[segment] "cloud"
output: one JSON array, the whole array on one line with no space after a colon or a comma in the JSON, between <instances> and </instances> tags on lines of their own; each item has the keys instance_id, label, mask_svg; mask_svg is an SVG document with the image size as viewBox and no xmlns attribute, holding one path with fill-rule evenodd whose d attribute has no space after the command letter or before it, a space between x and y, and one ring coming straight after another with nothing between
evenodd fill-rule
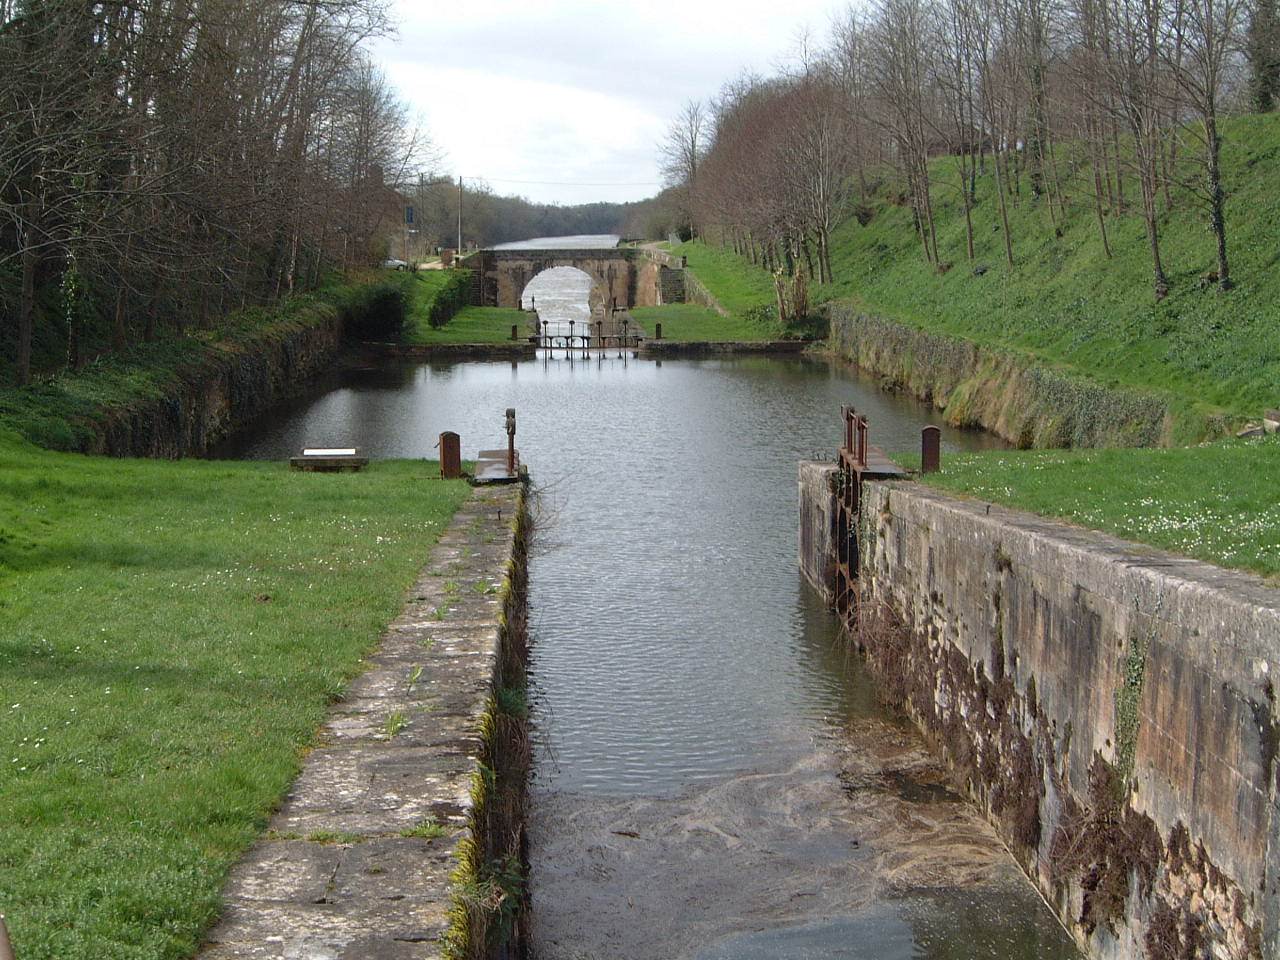
<instances>
[{"instance_id":1,"label":"cloud","mask_svg":"<svg viewBox=\"0 0 1280 960\"><path fill-rule=\"evenodd\" d=\"M498 193L517 193L539 201L570 203L640 199L658 191L657 145L671 118L687 99L706 99L745 68L766 72L793 44L803 23L822 29L838 5L826 0L794 0L789 4L696 0L664 6L610 2L490 0L482 5L442 4L395 0L392 8L400 27L397 41L378 41L372 50L405 100L425 117L430 136L447 157L443 172L486 178Z\"/></svg>"}]
</instances>

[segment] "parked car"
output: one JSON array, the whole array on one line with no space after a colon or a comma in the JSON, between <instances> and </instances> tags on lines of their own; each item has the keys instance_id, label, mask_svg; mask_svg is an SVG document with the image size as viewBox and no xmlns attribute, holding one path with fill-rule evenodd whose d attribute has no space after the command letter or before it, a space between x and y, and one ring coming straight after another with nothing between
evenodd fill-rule
<instances>
[{"instance_id":1,"label":"parked car","mask_svg":"<svg viewBox=\"0 0 1280 960\"><path fill-rule=\"evenodd\" d=\"M382 262L382 267L385 268L403 271L408 269L408 265L405 261L397 259L387 259Z\"/></svg>"}]
</instances>

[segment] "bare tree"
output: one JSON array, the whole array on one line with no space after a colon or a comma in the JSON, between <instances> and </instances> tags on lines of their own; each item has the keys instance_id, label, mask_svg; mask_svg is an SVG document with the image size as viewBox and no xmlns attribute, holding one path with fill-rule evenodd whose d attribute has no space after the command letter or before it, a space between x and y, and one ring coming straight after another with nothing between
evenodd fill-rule
<instances>
[{"instance_id":1,"label":"bare tree","mask_svg":"<svg viewBox=\"0 0 1280 960\"><path fill-rule=\"evenodd\" d=\"M1173 77L1198 113L1204 178L1201 192L1207 204L1211 229L1215 238L1217 267L1216 280L1222 291L1231 289L1225 218L1225 193L1221 177L1219 115L1224 81L1232 54L1240 47L1240 29L1244 15L1244 0L1178 0L1182 15L1175 20L1182 34L1175 48L1182 52L1171 65Z\"/></svg>"},{"instance_id":2,"label":"bare tree","mask_svg":"<svg viewBox=\"0 0 1280 960\"><path fill-rule=\"evenodd\" d=\"M694 212L697 201L699 166L706 148L707 113L702 101L689 100L671 123L665 137L659 146L662 174L667 186L676 188L683 195L687 226L690 236L695 234Z\"/></svg>"}]
</instances>

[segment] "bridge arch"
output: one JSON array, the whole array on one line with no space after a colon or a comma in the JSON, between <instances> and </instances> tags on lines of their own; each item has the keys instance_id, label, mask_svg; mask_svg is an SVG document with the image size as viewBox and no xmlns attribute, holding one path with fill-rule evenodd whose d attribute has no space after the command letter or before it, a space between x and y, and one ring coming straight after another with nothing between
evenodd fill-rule
<instances>
[{"instance_id":1,"label":"bridge arch","mask_svg":"<svg viewBox=\"0 0 1280 960\"><path fill-rule=\"evenodd\" d=\"M525 287L539 274L549 269L564 266L573 267L589 275L602 294L603 303L623 309L683 300L683 260L660 251L627 247L598 249L549 249L501 248L480 250L465 259L462 265L476 272L476 299L480 305L519 308Z\"/></svg>"},{"instance_id":2,"label":"bridge arch","mask_svg":"<svg viewBox=\"0 0 1280 960\"><path fill-rule=\"evenodd\" d=\"M541 271L529 280L519 295L518 307L525 310L537 309L542 319L559 319L585 322L604 314L606 288L598 278L576 266L554 266Z\"/></svg>"}]
</instances>

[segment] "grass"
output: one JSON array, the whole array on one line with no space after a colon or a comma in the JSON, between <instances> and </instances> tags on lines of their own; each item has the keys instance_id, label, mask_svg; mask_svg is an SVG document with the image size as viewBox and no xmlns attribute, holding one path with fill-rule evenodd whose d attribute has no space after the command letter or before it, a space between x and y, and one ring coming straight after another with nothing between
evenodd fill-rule
<instances>
[{"instance_id":1,"label":"grass","mask_svg":"<svg viewBox=\"0 0 1280 960\"><path fill-rule=\"evenodd\" d=\"M695 241L690 241L672 248L672 254L687 257L687 267L732 316L742 319L758 317L776 307L776 295L772 278L766 271L752 265L729 250Z\"/></svg>"},{"instance_id":2,"label":"grass","mask_svg":"<svg viewBox=\"0 0 1280 960\"><path fill-rule=\"evenodd\" d=\"M431 840L448 835L449 829L432 818L427 818L412 827L402 830L399 835L403 837Z\"/></svg>"},{"instance_id":3,"label":"grass","mask_svg":"<svg viewBox=\"0 0 1280 960\"><path fill-rule=\"evenodd\" d=\"M405 339L408 343L426 344L512 343L510 334L512 325L516 325L521 339L530 335L529 314L516 308L507 308L466 306L462 308L443 326L434 328L414 317L406 330Z\"/></svg>"},{"instance_id":4,"label":"grass","mask_svg":"<svg viewBox=\"0 0 1280 960\"><path fill-rule=\"evenodd\" d=\"M1031 201L1026 190L1010 212L1016 266L1005 266L993 177L980 177L974 219L977 252L974 265L966 261L964 222L953 158L938 159L933 166L939 250L953 267L942 275L925 265L908 208L889 201L890 184L872 206L872 220L864 227L851 217L832 234L834 283L811 289L814 299L850 298L868 311L934 331L1020 352L1102 382L1166 390L1213 409L1257 418L1263 407L1280 406L1280 248L1276 232L1280 217L1280 113L1236 118L1225 125L1223 155L1230 251L1236 289L1225 294L1197 282L1214 265L1213 242L1203 211L1188 192L1174 193L1175 207L1161 217L1162 253L1172 290L1160 304L1154 301L1147 244L1140 214L1127 214L1107 221L1114 257L1105 257L1094 217L1086 165L1067 186L1072 199L1060 239L1055 237L1045 205ZM726 300L764 296L768 275L726 251L690 243L679 249L713 293ZM1128 202L1137 203L1137 183L1126 180ZM1063 153L1060 168L1068 170L1070 146ZM1197 174L1190 165L1182 173L1189 178ZM973 266L988 268L976 277Z\"/></svg>"},{"instance_id":5,"label":"grass","mask_svg":"<svg viewBox=\"0 0 1280 960\"><path fill-rule=\"evenodd\" d=\"M0 668L6 681L0 728L5 776L0 779L0 900L21 960L155 960L190 957L216 911L224 873L260 832L298 769L331 700L338 696L401 603L427 550L467 495L465 483L430 480L434 466L420 462L380 462L358 474L296 474L280 464L109 460L39 450L9 434L0 434Z\"/></svg>"},{"instance_id":6,"label":"grass","mask_svg":"<svg viewBox=\"0 0 1280 960\"><path fill-rule=\"evenodd\" d=\"M681 342L720 342L769 340L778 338L779 334L775 324L737 316L725 317L708 308L694 304L670 304L661 306L633 308L630 312L645 328L649 337L653 337L656 323L662 323L663 339Z\"/></svg>"},{"instance_id":7,"label":"grass","mask_svg":"<svg viewBox=\"0 0 1280 960\"><path fill-rule=\"evenodd\" d=\"M921 481L943 490L1031 511L1223 566L1253 571L1275 581L1280 579L1280 505L1274 492L1280 488L1280 437L1251 440L1227 440L1181 449L1116 449L1053 451L1005 451L945 456L941 472L920 477Z\"/></svg>"},{"instance_id":8,"label":"grass","mask_svg":"<svg viewBox=\"0 0 1280 960\"><path fill-rule=\"evenodd\" d=\"M250 308L230 315L214 326L164 338L154 343L137 343L121 354L108 354L73 372L66 369L24 388L0 386L0 430L10 428L43 447L72 450L84 448L98 432L93 424L112 411L134 408L138 403L182 395L185 385L203 382L218 363L229 363L261 353L267 345L304 329L332 323L370 282L369 277L358 277L347 283L337 283L316 292L297 296L275 309Z\"/></svg>"}]
</instances>

